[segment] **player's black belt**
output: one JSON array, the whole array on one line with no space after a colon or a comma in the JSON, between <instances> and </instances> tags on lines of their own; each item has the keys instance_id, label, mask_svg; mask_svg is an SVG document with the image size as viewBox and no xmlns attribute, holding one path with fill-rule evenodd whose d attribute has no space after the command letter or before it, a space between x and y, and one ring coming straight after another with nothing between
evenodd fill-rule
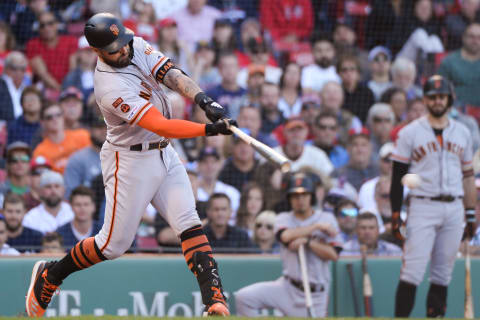
<instances>
[{"instance_id":1,"label":"player's black belt","mask_svg":"<svg viewBox=\"0 0 480 320\"><path fill-rule=\"evenodd\" d=\"M304 290L303 283L302 281L298 281L287 276L284 277L295 287L303 292ZM323 292L324 290L324 286L322 285L318 285L311 283L310 282L310 286L311 292Z\"/></svg>"},{"instance_id":2,"label":"player's black belt","mask_svg":"<svg viewBox=\"0 0 480 320\"><path fill-rule=\"evenodd\" d=\"M423 199L428 199L432 201L448 202L452 202L456 200L456 199L460 199L464 197L461 196L445 195L440 195L435 197L419 196L413 196L414 198Z\"/></svg>"},{"instance_id":3,"label":"player's black belt","mask_svg":"<svg viewBox=\"0 0 480 320\"><path fill-rule=\"evenodd\" d=\"M168 146L169 142L168 138L163 140L158 142L150 143L147 150L162 149ZM136 145L132 145L129 147L130 151L142 151L143 144L137 144Z\"/></svg>"}]
</instances>

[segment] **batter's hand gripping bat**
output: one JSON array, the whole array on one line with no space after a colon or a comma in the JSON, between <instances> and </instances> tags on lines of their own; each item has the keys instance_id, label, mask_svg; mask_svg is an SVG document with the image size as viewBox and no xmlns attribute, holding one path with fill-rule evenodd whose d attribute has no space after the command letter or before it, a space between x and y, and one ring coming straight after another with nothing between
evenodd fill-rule
<instances>
[{"instance_id":1,"label":"batter's hand gripping bat","mask_svg":"<svg viewBox=\"0 0 480 320\"><path fill-rule=\"evenodd\" d=\"M308 275L307 267L306 262L305 249L303 244L299 246L298 253L303 285L305 298L305 302L307 310L308 317L313 318L315 318L315 316L313 308L313 304L311 294L311 290Z\"/></svg>"},{"instance_id":2,"label":"batter's hand gripping bat","mask_svg":"<svg viewBox=\"0 0 480 320\"><path fill-rule=\"evenodd\" d=\"M269 161L277 165L284 174L290 171L290 162L287 158L268 146L252 137L247 134L240 129L235 126L230 125L227 120L227 125L229 130L239 137L240 139L248 144L265 158Z\"/></svg>"}]
</instances>

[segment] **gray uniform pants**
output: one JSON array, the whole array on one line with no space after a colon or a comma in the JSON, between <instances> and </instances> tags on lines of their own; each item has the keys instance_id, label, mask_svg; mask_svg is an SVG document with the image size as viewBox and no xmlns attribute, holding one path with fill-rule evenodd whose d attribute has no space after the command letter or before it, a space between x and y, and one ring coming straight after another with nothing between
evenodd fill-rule
<instances>
[{"instance_id":1,"label":"gray uniform pants","mask_svg":"<svg viewBox=\"0 0 480 320\"><path fill-rule=\"evenodd\" d=\"M261 282L250 285L241 289L235 293L235 299L237 315L251 317L259 316L260 309L276 309L282 312L284 316L301 317L307 317L307 312L305 304L305 298L304 293L294 286L287 280L283 276L275 281ZM328 298L328 284L323 292L313 292L312 295L313 304L316 317L325 317L327 314Z\"/></svg>"},{"instance_id":2,"label":"gray uniform pants","mask_svg":"<svg viewBox=\"0 0 480 320\"><path fill-rule=\"evenodd\" d=\"M407 225L407 237L404 245L403 262L401 270L400 279L413 284L418 285L422 282L429 259L431 259L430 272L430 282L438 285L447 286L450 282L454 264L464 230L464 209L462 200L458 199L450 203L446 202L433 201L429 199L424 199L412 198L410 204Z\"/></svg>"}]
</instances>

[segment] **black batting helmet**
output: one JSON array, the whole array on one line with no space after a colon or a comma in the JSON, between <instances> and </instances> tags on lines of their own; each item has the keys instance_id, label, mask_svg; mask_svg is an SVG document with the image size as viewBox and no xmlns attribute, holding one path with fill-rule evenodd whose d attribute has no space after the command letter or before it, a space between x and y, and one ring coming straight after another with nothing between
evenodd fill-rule
<instances>
[{"instance_id":1,"label":"black batting helmet","mask_svg":"<svg viewBox=\"0 0 480 320\"><path fill-rule=\"evenodd\" d=\"M439 94L444 94L449 96L449 106L453 105L453 98L454 92L451 83L441 75L433 75L426 81L423 88L423 92L424 96Z\"/></svg>"},{"instance_id":2,"label":"black batting helmet","mask_svg":"<svg viewBox=\"0 0 480 320\"><path fill-rule=\"evenodd\" d=\"M91 17L86 23L84 29L84 34L90 46L96 48L109 52L114 52L119 50L132 40L134 36L133 31L127 28L125 28L120 19L109 13L98 13Z\"/></svg>"},{"instance_id":3,"label":"black batting helmet","mask_svg":"<svg viewBox=\"0 0 480 320\"><path fill-rule=\"evenodd\" d=\"M304 193L310 193L312 197L311 198L311 203L313 206L316 202L315 191L315 185L314 181L311 176L302 172L298 172L292 174L289 178L287 186L287 197L293 194Z\"/></svg>"}]
</instances>

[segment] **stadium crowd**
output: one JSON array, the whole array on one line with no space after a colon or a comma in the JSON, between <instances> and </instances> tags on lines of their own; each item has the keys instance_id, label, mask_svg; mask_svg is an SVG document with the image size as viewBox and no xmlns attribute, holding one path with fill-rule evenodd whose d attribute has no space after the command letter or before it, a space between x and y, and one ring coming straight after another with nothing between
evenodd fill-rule
<instances>
[{"instance_id":1,"label":"stadium crowd","mask_svg":"<svg viewBox=\"0 0 480 320\"><path fill-rule=\"evenodd\" d=\"M344 243L343 255L360 255L360 245L366 245L371 255L400 256L402 251L391 234L391 211L389 197L391 177L391 155L398 132L405 125L426 114L421 87L426 78L438 72L455 86L455 102L449 115L467 126L472 134L475 151L480 148L480 80L480 0L358 0L354 1L306 0L178 0L113 0L109 1L53 0L3 0L0 4L0 205L0 255L63 252L79 241L96 234L102 226L105 203L99 152L106 138L106 127L95 100L93 78L97 57L82 34L85 21L94 13L106 11L121 17L125 25L169 57L211 97L222 105L245 132L280 152L291 161L293 170L304 172L314 181L315 208L332 212L336 217ZM171 141L186 167L197 202L197 208L214 251L233 253L279 253L279 244L274 233L275 215L289 210L285 186L289 178L237 137L217 136ZM153 207L148 206L131 252L180 251L180 240ZM175 118L207 122L202 110L166 87ZM476 152L474 164L480 187L480 153ZM480 254L480 228L471 243Z\"/></svg>"}]
</instances>

